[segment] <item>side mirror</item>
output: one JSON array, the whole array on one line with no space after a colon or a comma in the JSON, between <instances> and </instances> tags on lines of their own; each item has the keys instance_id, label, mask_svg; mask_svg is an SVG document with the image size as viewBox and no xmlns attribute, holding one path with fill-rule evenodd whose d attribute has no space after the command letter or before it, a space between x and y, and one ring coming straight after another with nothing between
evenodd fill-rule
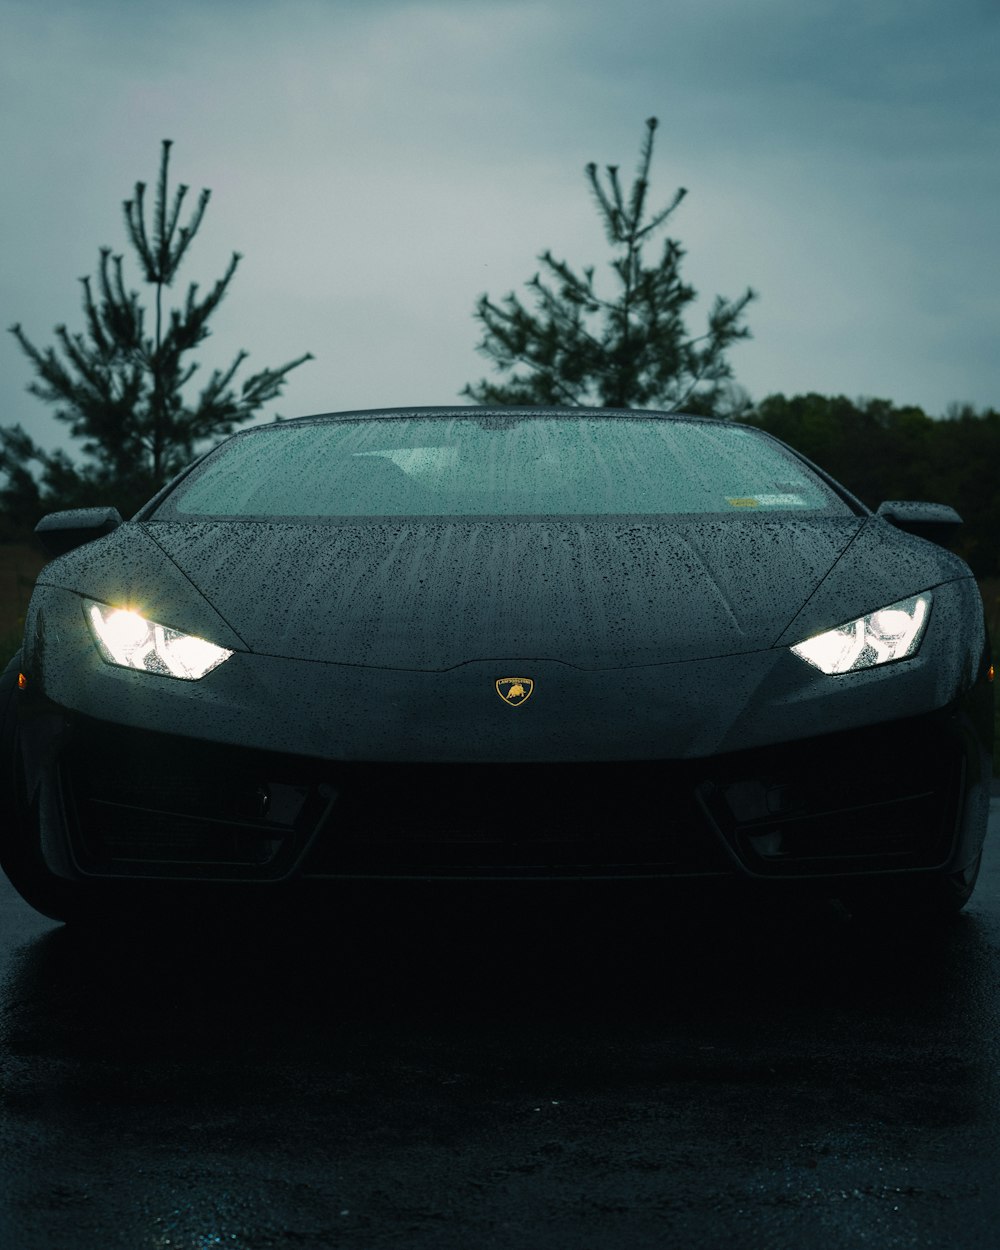
<instances>
[{"instance_id":1,"label":"side mirror","mask_svg":"<svg viewBox=\"0 0 1000 1250\"><path fill-rule=\"evenodd\" d=\"M34 531L49 557L59 556L84 544L111 533L124 522L117 509L112 507L93 507L53 512L46 515L37 523Z\"/></svg>"},{"instance_id":2,"label":"side mirror","mask_svg":"<svg viewBox=\"0 0 1000 1250\"><path fill-rule=\"evenodd\" d=\"M904 531L940 544L945 545L953 539L957 530L963 523L959 514L948 505L913 501L886 501L879 506L876 514Z\"/></svg>"}]
</instances>

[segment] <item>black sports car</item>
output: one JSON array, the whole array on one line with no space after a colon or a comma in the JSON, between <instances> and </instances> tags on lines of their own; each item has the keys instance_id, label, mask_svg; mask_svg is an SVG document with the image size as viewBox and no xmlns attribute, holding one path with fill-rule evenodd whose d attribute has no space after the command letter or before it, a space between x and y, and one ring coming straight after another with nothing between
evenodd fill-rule
<instances>
[{"instance_id":1,"label":"black sports car","mask_svg":"<svg viewBox=\"0 0 1000 1250\"><path fill-rule=\"evenodd\" d=\"M928 915L958 909L972 893L987 821L992 727L992 669L981 598L967 565L940 545L960 519L942 504L887 503L876 514L778 440L745 425L649 412L462 408L328 414L244 430L199 459L125 524L112 508L51 514L37 528L54 559L42 572L28 612L23 648L4 675L0 711L4 768L0 861L15 886L39 911L69 920L173 888L262 899L311 879L732 877Z\"/></svg>"}]
</instances>

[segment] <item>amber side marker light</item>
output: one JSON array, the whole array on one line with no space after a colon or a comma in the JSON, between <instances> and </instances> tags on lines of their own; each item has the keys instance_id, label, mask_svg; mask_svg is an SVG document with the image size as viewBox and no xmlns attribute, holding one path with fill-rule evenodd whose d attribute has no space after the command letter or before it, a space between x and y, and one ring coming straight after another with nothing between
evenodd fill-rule
<instances>
[{"instance_id":1,"label":"amber side marker light","mask_svg":"<svg viewBox=\"0 0 1000 1250\"><path fill-rule=\"evenodd\" d=\"M990 663L987 673L987 678L988 682L992 682L994 680L995 672L994 665Z\"/></svg>"},{"instance_id":2,"label":"amber side marker light","mask_svg":"<svg viewBox=\"0 0 1000 1250\"><path fill-rule=\"evenodd\" d=\"M25 674L19 671L17 681L18 689L22 690L26 689L28 683Z\"/></svg>"}]
</instances>

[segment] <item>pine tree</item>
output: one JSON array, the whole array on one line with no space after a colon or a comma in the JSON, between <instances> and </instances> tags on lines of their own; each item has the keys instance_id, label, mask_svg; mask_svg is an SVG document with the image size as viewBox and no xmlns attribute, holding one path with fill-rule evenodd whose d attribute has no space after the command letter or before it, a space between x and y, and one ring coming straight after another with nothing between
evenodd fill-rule
<instances>
[{"instance_id":1,"label":"pine tree","mask_svg":"<svg viewBox=\"0 0 1000 1250\"><path fill-rule=\"evenodd\" d=\"M182 306L164 310L164 291L172 285L202 221L211 193L204 188L185 225L180 222L188 187L180 183L170 198L168 176L171 141L164 139L151 223L147 221L144 182L136 183L133 198L124 202L125 227L146 283L154 288L152 328L147 329L147 310L136 291L127 289L122 255L101 247L95 285L89 276L82 278L85 331L71 333L64 324L55 327L56 345L39 350L17 323L10 329L33 366L36 377L27 390L55 408L54 416L68 425L72 438L82 440L83 464L75 465L64 452L48 453L37 447L20 426L0 428L0 468L7 476L6 490L0 491L0 507L7 515L100 501L132 510L195 456L198 450L232 431L280 394L289 371L313 357L307 353L275 369L262 369L236 387L234 377L248 354L241 350L227 369L215 369L196 396L189 400L184 392L199 366L188 355L209 335L208 322L225 296L242 257L234 252L224 273L203 296L191 282ZM38 480L26 467L31 461L40 467Z\"/></svg>"},{"instance_id":2,"label":"pine tree","mask_svg":"<svg viewBox=\"0 0 1000 1250\"><path fill-rule=\"evenodd\" d=\"M474 313L485 334L479 348L506 380L466 385L461 393L481 404L511 405L524 404L625 407L712 412L722 409L733 390L726 350L736 340L750 337L742 315L755 294L751 289L732 302L717 296L704 334L689 338L683 314L697 293L680 278L680 264L685 252L675 240L666 238L657 262L645 266L643 250L686 196L682 187L660 211L647 215L647 197L657 118L647 119L636 177L626 197L617 166L607 166L603 181L594 162L585 170L613 255L610 265L616 290L608 299L597 290L593 265L578 272L547 250L538 257L543 267L527 284L533 311L511 292L499 304L482 295Z\"/></svg>"}]
</instances>

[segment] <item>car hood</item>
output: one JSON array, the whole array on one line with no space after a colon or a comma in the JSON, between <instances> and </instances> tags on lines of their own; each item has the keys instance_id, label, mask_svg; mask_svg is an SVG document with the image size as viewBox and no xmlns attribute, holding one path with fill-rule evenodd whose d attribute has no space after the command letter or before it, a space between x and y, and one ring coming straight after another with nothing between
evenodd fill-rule
<instances>
[{"instance_id":1,"label":"car hood","mask_svg":"<svg viewBox=\"0 0 1000 1250\"><path fill-rule=\"evenodd\" d=\"M354 665L440 671L474 660L548 658L591 670L747 653L774 645L863 526L863 518L761 518L744 516L649 523L616 518L600 521L386 521L316 526L249 522L144 523L142 529L253 652Z\"/></svg>"}]
</instances>

